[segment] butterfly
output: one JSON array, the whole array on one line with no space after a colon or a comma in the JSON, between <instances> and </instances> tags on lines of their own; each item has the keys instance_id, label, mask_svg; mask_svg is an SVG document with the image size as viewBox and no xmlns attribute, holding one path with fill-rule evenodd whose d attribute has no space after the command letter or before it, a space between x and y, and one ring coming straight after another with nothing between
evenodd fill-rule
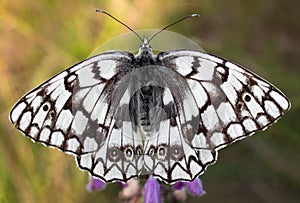
<instances>
[{"instance_id":1,"label":"butterfly","mask_svg":"<svg viewBox=\"0 0 300 203\"><path fill-rule=\"evenodd\" d=\"M252 135L256 131L263 130L276 121L290 108L290 103L282 92L265 80L239 65L217 56L203 52L190 50L173 50L154 54L147 38L142 39L138 54L134 55L128 52L114 51L102 53L87 59L63 71L40 85L21 98L15 105L10 114L10 120L23 134L29 137L34 141L42 143L47 146L55 147L67 153L74 155L79 168L87 171L93 176L100 178L106 182L121 181L125 182L130 179L145 174L151 174L166 183L172 184L177 181L189 181L199 176L206 170L207 166L216 162L218 154L218 150L236 141Z\"/></svg>"}]
</instances>

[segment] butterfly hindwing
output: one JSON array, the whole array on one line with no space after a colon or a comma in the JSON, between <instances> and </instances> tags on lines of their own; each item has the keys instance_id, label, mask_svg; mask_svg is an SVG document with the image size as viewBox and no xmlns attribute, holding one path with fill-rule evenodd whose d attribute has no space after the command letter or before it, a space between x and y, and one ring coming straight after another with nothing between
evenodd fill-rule
<instances>
[{"instance_id":1,"label":"butterfly hindwing","mask_svg":"<svg viewBox=\"0 0 300 203\"><path fill-rule=\"evenodd\" d=\"M142 144L138 134L132 130L132 124L129 122L122 122L122 126L116 127L112 127L109 131L108 135L105 140L102 146L96 151L92 153L88 153L78 156L77 159L78 166L82 169L87 170L94 176L96 176L107 182L117 181L126 181L141 174L143 166L142 151Z\"/></svg>"},{"instance_id":2,"label":"butterfly hindwing","mask_svg":"<svg viewBox=\"0 0 300 203\"><path fill-rule=\"evenodd\" d=\"M133 82L132 78L128 72L127 75L123 77L114 84L114 89L111 90L110 95L111 104L109 109L114 109L113 113L107 115L104 120L111 119L107 129L108 132L103 145L92 153L83 154L77 157L78 166L82 169L87 170L94 176L96 176L107 182L118 181L126 181L133 177L136 177L142 173L143 165L143 139L137 129L137 127L131 119L132 114L129 109L132 96L131 89Z\"/></svg>"}]
</instances>

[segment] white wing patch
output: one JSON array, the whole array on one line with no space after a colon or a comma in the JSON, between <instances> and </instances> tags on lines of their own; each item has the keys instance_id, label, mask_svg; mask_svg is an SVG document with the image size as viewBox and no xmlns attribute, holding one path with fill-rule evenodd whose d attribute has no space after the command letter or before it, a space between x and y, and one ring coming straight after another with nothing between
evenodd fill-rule
<instances>
[{"instance_id":1,"label":"white wing patch","mask_svg":"<svg viewBox=\"0 0 300 203\"><path fill-rule=\"evenodd\" d=\"M112 60L101 60L103 61L99 61L98 64L99 65L101 70L100 72L100 76L105 79L109 80L110 79L115 75L113 74L117 71L115 70L117 65L116 61Z\"/></svg>"},{"instance_id":2,"label":"white wing patch","mask_svg":"<svg viewBox=\"0 0 300 203\"><path fill-rule=\"evenodd\" d=\"M176 60L176 64L178 64L177 69L176 71L182 75L185 76L192 72L192 68L193 57L187 56L186 57L174 59Z\"/></svg>"}]
</instances>

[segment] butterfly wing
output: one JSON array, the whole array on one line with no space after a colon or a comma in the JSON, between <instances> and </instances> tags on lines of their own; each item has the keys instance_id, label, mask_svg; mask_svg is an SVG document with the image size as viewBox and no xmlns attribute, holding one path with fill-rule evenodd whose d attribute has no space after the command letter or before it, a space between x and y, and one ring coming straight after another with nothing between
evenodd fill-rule
<instances>
[{"instance_id":1,"label":"butterfly wing","mask_svg":"<svg viewBox=\"0 0 300 203\"><path fill-rule=\"evenodd\" d=\"M108 52L88 59L73 66L55 76L33 90L18 101L13 108L10 114L10 121L25 135L29 137L34 141L43 143L47 146L57 147L63 151L70 153L77 156L78 165L83 169L87 170L106 180L118 179L123 180L129 178L123 177L123 173L127 173L131 176L138 174L135 163L120 167L125 159L120 159L114 154L121 152L114 149L127 150L128 155L136 151L139 144L131 139L120 141L120 133L130 131L112 127L118 122L113 118L120 100L126 89L127 88L120 88L115 84L130 71L133 55L125 52ZM113 168L110 173L106 171L100 171L100 164L105 162L105 166ZM119 90L118 94L111 94L115 89ZM115 164L120 172L114 169ZM129 159L133 160L129 155Z\"/></svg>"},{"instance_id":2,"label":"butterfly wing","mask_svg":"<svg viewBox=\"0 0 300 203\"><path fill-rule=\"evenodd\" d=\"M120 181L125 182L131 178L137 176L142 173L143 165L143 140L140 133L136 129L136 127L132 121L132 114L129 107L132 96L131 87L134 83L131 72L129 72L121 78L114 84L114 88L109 93L111 103L110 108L114 110L112 114L105 117L111 118L111 121L107 123L108 132L102 147L92 153L83 154L77 157L77 162L80 168L87 170L94 176L96 176L107 182Z\"/></svg>"},{"instance_id":3,"label":"butterfly wing","mask_svg":"<svg viewBox=\"0 0 300 203\"><path fill-rule=\"evenodd\" d=\"M187 93L181 98L182 104L175 101L178 97L174 96L174 90L170 90L170 97L178 114L172 127L165 127L169 133L169 141L182 143L180 145L169 143L168 147L172 149L173 145L176 150L170 150L171 156L178 151L176 146L180 146L182 154L181 161L174 162L170 162L171 158L167 158L161 162L157 157L151 166L154 174L166 182L170 183L178 180L190 180L196 177L203 172L208 165L214 163L217 158L217 150L226 146L231 143L244 138L259 130L263 130L282 116L284 111L289 109L290 104L287 98L276 88L266 81L240 66L218 57L208 54L195 51L182 50L178 51L165 52L158 55L157 60L162 66L169 67L177 73L184 79L186 86L176 87ZM170 121L164 125L170 126ZM175 87L179 82L174 82ZM153 144L153 146L158 146L158 144Z\"/></svg>"}]
</instances>

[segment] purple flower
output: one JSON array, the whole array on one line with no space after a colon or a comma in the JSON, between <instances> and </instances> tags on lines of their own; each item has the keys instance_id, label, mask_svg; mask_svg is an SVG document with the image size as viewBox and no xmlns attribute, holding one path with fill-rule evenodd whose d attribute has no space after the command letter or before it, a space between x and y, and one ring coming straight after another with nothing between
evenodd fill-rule
<instances>
[{"instance_id":1,"label":"purple flower","mask_svg":"<svg viewBox=\"0 0 300 203\"><path fill-rule=\"evenodd\" d=\"M185 182L179 181L178 181L173 185L173 189L176 190L180 190L185 186Z\"/></svg>"},{"instance_id":2,"label":"purple flower","mask_svg":"<svg viewBox=\"0 0 300 203\"><path fill-rule=\"evenodd\" d=\"M206 193L203 189L201 180L198 178L194 179L194 180L190 182L186 182L186 185L190 193L191 193L197 196L201 196L205 194Z\"/></svg>"},{"instance_id":3,"label":"purple flower","mask_svg":"<svg viewBox=\"0 0 300 203\"><path fill-rule=\"evenodd\" d=\"M128 185L127 184L122 182L118 182L119 185L123 188L124 188Z\"/></svg>"},{"instance_id":4,"label":"purple flower","mask_svg":"<svg viewBox=\"0 0 300 203\"><path fill-rule=\"evenodd\" d=\"M106 184L106 183L99 179L94 177L90 177L89 183L87 185L87 189L90 193L91 192L95 190L100 190L104 188Z\"/></svg>"},{"instance_id":5,"label":"purple flower","mask_svg":"<svg viewBox=\"0 0 300 203\"><path fill-rule=\"evenodd\" d=\"M178 181L171 187L167 185L160 185L159 181L151 175L150 175L147 180L144 186L144 191L141 190L140 184L138 179L129 179L126 183L118 182L122 189L119 194L119 199L123 201L124 200L130 202L140 202L142 197L144 196L144 203L162 203L161 191L161 187L163 187L162 192L163 190L164 197L166 201L172 200L183 201L187 200L187 192L197 196L201 196L206 193L203 189L201 180L198 178L192 181L188 182ZM87 185L87 190L89 191L100 190L104 188L106 184L105 182L98 178L91 176L88 184ZM171 191L173 196L168 195Z\"/></svg>"},{"instance_id":6,"label":"purple flower","mask_svg":"<svg viewBox=\"0 0 300 203\"><path fill-rule=\"evenodd\" d=\"M161 203L160 185L158 181L151 175L150 175L144 187L145 191L144 196L144 203Z\"/></svg>"}]
</instances>

